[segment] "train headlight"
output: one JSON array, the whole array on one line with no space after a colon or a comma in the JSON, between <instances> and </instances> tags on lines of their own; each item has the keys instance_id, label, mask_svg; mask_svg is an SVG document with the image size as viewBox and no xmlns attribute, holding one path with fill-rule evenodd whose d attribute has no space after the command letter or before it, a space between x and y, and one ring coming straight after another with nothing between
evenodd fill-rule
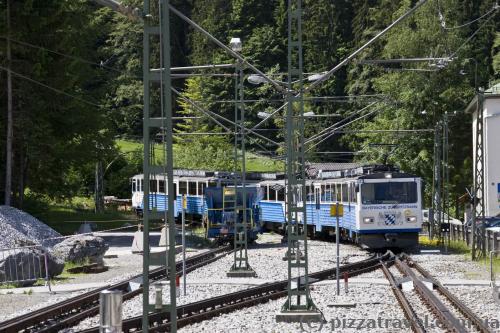
<instances>
[{"instance_id":1,"label":"train headlight","mask_svg":"<svg viewBox=\"0 0 500 333\"><path fill-rule=\"evenodd\" d=\"M366 223L374 223L374 219L375 221L374 217L365 217L364 219L363 217L363 222Z\"/></svg>"},{"instance_id":2,"label":"train headlight","mask_svg":"<svg viewBox=\"0 0 500 333\"><path fill-rule=\"evenodd\" d=\"M416 222L417 222L417 217L415 216L408 216L407 218L406 216L406 221L409 222L413 223Z\"/></svg>"}]
</instances>

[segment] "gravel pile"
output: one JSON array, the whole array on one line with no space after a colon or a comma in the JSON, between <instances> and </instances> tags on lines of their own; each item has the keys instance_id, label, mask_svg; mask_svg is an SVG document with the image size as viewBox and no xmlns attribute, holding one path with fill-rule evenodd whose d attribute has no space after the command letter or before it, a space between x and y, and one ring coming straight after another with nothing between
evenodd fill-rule
<instances>
[{"instance_id":1,"label":"gravel pile","mask_svg":"<svg viewBox=\"0 0 500 333\"><path fill-rule=\"evenodd\" d=\"M0 206L0 248L8 248L33 245L39 244L50 247L55 245L60 240L55 240L43 241L44 239L62 236L57 232L34 217L27 213L13 207L5 206Z\"/></svg>"}]
</instances>

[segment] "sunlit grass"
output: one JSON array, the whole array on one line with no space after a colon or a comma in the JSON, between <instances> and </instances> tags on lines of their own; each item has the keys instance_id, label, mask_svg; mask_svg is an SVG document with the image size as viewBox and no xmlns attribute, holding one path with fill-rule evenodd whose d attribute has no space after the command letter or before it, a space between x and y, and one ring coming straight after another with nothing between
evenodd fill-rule
<instances>
[{"instance_id":1,"label":"sunlit grass","mask_svg":"<svg viewBox=\"0 0 500 333\"><path fill-rule=\"evenodd\" d=\"M469 254L471 250L466 244L466 243L462 241L458 241L450 240L449 244L445 239L448 251L459 254ZM431 240L428 236L424 236L420 235L419 238L419 242L420 246L427 247L438 247L444 249L446 245L442 242L435 238Z\"/></svg>"}]
</instances>

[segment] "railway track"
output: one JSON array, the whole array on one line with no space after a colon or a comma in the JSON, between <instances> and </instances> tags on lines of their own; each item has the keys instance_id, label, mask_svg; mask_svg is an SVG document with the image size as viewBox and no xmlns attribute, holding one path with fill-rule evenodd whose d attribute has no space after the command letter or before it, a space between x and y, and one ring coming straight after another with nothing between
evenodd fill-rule
<instances>
[{"instance_id":1,"label":"railway track","mask_svg":"<svg viewBox=\"0 0 500 333\"><path fill-rule=\"evenodd\" d=\"M180 306L177 307L177 327L179 328L213 318L223 313L227 313L244 308L267 302L271 300L286 296L287 292L287 280L282 280L277 282L265 284L244 290ZM380 261L390 260L390 255L386 254L380 257L374 257L355 263L344 265L340 267L340 273L349 272L349 276L354 276L375 270L381 267ZM170 326L170 314L164 312L160 313L153 313L149 315L149 321L150 325L149 332L165 332L169 330ZM124 320L122 328L124 333L133 332L142 332L142 315ZM335 269L329 269L309 274L310 278L321 280L335 277ZM83 333L99 333L99 327L96 327L81 331Z\"/></svg>"},{"instance_id":2,"label":"railway track","mask_svg":"<svg viewBox=\"0 0 500 333\"><path fill-rule=\"evenodd\" d=\"M116 284L103 287L63 301L52 305L0 323L0 333L35 332L56 332L61 329L74 326L84 319L99 314L99 296L101 291L106 290L119 290L123 292L123 300L127 300L142 293L142 287L132 290L129 283L142 280L142 275L138 275ZM188 273L194 270L217 260L226 255L232 250L232 246L225 246L196 255L186 259L186 272ZM153 282L167 278L165 267L160 267L149 272L149 280ZM176 266L177 273L182 271L182 261L177 261Z\"/></svg>"},{"instance_id":3,"label":"railway track","mask_svg":"<svg viewBox=\"0 0 500 333\"><path fill-rule=\"evenodd\" d=\"M413 283L413 287L421 300L439 321L445 331L460 333L466 333L471 331L464 324L464 320L460 320L455 314L457 311L480 332L485 333L492 332L476 314L456 297L428 272L410 258L405 254L398 256L394 256L394 264L401 274ZM424 327L422 318L419 318L411 303L401 289L393 275L389 270L385 262L381 262L382 269L402 309L414 332L421 333L428 332L428 328ZM426 286L422 279L423 278L433 285L435 292Z\"/></svg>"}]
</instances>

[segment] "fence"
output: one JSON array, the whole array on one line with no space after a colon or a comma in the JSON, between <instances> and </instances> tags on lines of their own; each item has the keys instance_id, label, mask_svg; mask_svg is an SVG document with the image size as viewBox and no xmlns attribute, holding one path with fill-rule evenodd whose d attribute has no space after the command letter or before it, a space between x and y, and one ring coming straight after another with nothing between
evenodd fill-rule
<instances>
[{"instance_id":1,"label":"fence","mask_svg":"<svg viewBox=\"0 0 500 333\"><path fill-rule=\"evenodd\" d=\"M45 279L50 291L49 274L49 268L48 255L45 249L41 246L25 246L27 247L5 248L0 250L0 285L5 284L27 285L40 279Z\"/></svg>"},{"instance_id":2,"label":"fence","mask_svg":"<svg viewBox=\"0 0 500 333\"><path fill-rule=\"evenodd\" d=\"M464 241L470 248L472 240L472 232L470 227L463 225L451 224L450 229L450 239L457 241ZM482 243L484 247L484 253L487 253L491 251L495 251L500 250L500 232L485 229L484 232L484 239Z\"/></svg>"}]
</instances>

